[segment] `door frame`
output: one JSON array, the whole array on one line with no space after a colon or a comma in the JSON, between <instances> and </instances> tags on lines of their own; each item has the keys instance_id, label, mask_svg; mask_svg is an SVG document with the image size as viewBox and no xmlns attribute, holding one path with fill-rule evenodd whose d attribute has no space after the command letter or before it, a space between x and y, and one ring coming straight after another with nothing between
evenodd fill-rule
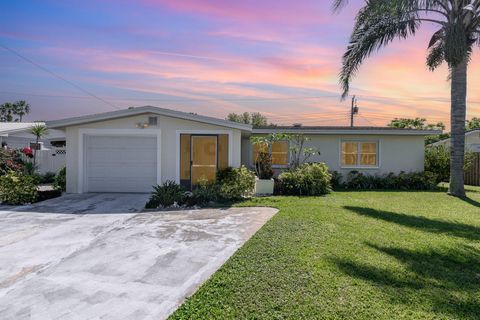
<instances>
[{"instance_id":1,"label":"door frame","mask_svg":"<svg viewBox=\"0 0 480 320\"><path fill-rule=\"evenodd\" d=\"M193 138L196 137L214 137L216 138L215 163L216 167L216 171L218 170L219 158L218 154L219 150L218 146L219 138L219 134L191 134L190 137L190 187L192 190L194 186L192 180L193 160Z\"/></svg>"},{"instance_id":2,"label":"door frame","mask_svg":"<svg viewBox=\"0 0 480 320\"><path fill-rule=\"evenodd\" d=\"M85 140L85 136L141 136L156 137L156 142L157 174L156 178L157 184L161 184L161 130L157 128L149 129L93 129L89 128L87 129L83 128L79 129L78 138L78 166L77 189L78 193L83 193L87 192L87 160L87 156Z\"/></svg>"},{"instance_id":3,"label":"door frame","mask_svg":"<svg viewBox=\"0 0 480 320\"><path fill-rule=\"evenodd\" d=\"M176 148L175 167L176 165L175 181L179 184L181 183L180 178L180 134L201 135L219 135L224 134L228 135L228 166L233 166L233 130L176 130ZM217 139L217 148L218 146L218 137ZM218 155L217 157L217 163L218 161Z\"/></svg>"}]
</instances>

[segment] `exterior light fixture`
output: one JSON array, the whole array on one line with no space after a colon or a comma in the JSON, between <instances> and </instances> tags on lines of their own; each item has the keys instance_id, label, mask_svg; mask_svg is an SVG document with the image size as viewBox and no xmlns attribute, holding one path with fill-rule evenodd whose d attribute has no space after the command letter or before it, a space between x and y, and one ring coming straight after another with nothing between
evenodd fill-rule
<instances>
[{"instance_id":1,"label":"exterior light fixture","mask_svg":"<svg viewBox=\"0 0 480 320\"><path fill-rule=\"evenodd\" d=\"M140 123L136 123L136 128L143 129L147 128L149 127L149 123L147 122L138 122Z\"/></svg>"}]
</instances>

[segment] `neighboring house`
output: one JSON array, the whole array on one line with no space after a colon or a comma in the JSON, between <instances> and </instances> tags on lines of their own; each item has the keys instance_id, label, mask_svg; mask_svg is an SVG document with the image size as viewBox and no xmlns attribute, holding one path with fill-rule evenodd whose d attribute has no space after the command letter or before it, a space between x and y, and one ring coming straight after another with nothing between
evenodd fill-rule
<instances>
[{"instance_id":1,"label":"neighboring house","mask_svg":"<svg viewBox=\"0 0 480 320\"><path fill-rule=\"evenodd\" d=\"M436 131L367 127L282 127L255 129L247 125L195 114L148 106L47 122L49 128L65 131L67 150L67 192L72 193L95 192L150 192L153 185L169 180L173 180L189 188L202 179L214 180L217 169L229 166L237 167L242 164L250 166L254 148L249 140L252 135L264 135L275 132L290 133L294 132L303 133L313 138L308 144L320 148L321 154L309 161L324 161L330 168L345 173L356 169L373 173L423 171L424 155L424 136L440 133ZM287 166L289 159L288 146L286 142L278 142L271 149L276 167L282 168Z\"/></svg>"},{"instance_id":2,"label":"neighboring house","mask_svg":"<svg viewBox=\"0 0 480 320\"><path fill-rule=\"evenodd\" d=\"M465 149L471 151L480 153L480 129L475 129L470 131L466 132L465 137ZM442 145L446 147L450 147L451 142L451 138L448 138L431 144L428 146L438 146Z\"/></svg>"},{"instance_id":3,"label":"neighboring house","mask_svg":"<svg viewBox=\"0 0 480 320\"><path fill-rule=\"evenodd\" d=\"M31 128L36 125L45 125L45 122L34 122L30 123L20 122L0 122L0 143L5 144L6 142L7 147L13 149L22 149L28 147L33 149L38 148L37 156L38 172L43 173L50 171L51 172L56 172L65 165L65 133L60 130L50 129L45 137L39 140L39 146L36 145L36 137L30 133Z\"/></svg>"}]
</instances>

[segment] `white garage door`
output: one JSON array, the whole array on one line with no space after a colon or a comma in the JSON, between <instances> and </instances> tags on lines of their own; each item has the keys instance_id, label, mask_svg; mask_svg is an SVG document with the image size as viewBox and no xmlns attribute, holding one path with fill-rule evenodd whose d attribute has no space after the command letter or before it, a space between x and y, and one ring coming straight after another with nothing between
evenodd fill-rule
<instances>
[{"instance_id":1,"label":"white garage door","mask_svg":"<svg viewBox=\"0 0 480 320\"><path fill-rule=\"evenodd\" d=\"M86 156L86 186L87 192L152 192L152 185L156 185L157 169L157 148L156 137L136 136L85 136Z\"/></svg>"}]
</instances>

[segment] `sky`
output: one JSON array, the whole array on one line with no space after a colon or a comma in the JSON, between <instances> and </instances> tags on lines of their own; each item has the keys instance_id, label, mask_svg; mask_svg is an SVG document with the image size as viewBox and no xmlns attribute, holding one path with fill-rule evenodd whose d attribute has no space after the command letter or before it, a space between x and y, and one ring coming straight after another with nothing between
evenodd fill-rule
<instances>
[{"instance_id":1,"label":"sky","mask_svg":"<svg viewBox=\"0 0 480 320\"><path fill-rule=\"evenodd\" d=\"M145 0L21 1L0 0L0 103L27 99L32 109L26 120L51 120L146 105L150 105L223 118L230 112L261 112L272 122L285 125L296 123L307 125L347 125L349 121L350 100L340 101L341 90L338 81L342 55L346 47L355 15L364 0L353 0L341 13L333 13L329 0ZM426 47L434 27L426 24L414 38L395 41L387 48L373 54L363 65L352 83L351 93L357 96L360 113L355 120L357 125L385 125L394 117L425 117L431 122L449 122L449 93L448 70L444 66L431 73L425 65ZM480 56L476 51L470 63L467 118L480 115L480 73L473 71L479 68Z\"/></svg>"}]
</instances>

